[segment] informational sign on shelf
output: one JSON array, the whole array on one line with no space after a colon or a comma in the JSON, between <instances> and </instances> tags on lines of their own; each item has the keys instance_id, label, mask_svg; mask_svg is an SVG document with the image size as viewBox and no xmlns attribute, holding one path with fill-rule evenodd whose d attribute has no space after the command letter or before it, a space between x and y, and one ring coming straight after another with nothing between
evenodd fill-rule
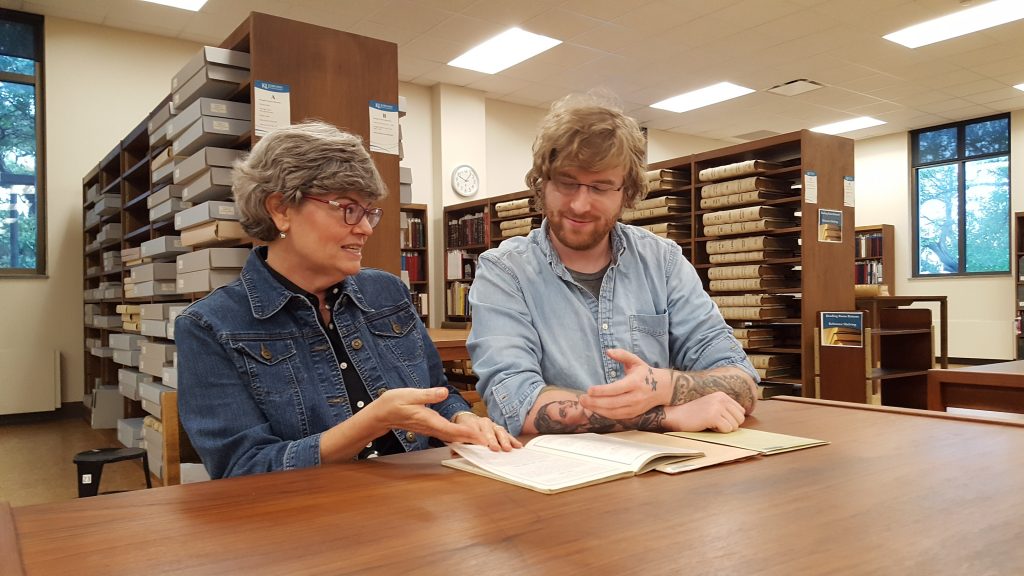
<instances>
[{"instance_id":1,"label":"informational sign on shelf","mask_svg":"<svg viewBox=\"0 0 1024 576\"><path fill-rule=\"evenodd\" d=\"M819 209L818 214L818 240L821 242L841 243L843 239L843 212L839 210Z\"/></svg>"},{"instance_id":2,"label":"informational sign on shelf","mask_svg":"<svg viewBox=\"0 0 1024 576\"><path fill-rule=\"evenodd\" d=\"M855 207L855 182L853 176L845 176L843 181L844 189L844 207Z\"/></svg>"},{"instance_id":3,"label":"informational sign on shelf","mask_svg":"<svg viewBox=\"0 0 1024 576\"><path fill-rule=\"evenodd\" d=\"M371 100L369 107L370 129L370 151L375 152L395 155L399 155L399 108L397 104L389 104Z\"/></svg>"},{"instance_id":4,"label":"informational sign on shelf","mask_svg":"<svg viewBox=\"0 0 1024 576\"><path fill-rule=\"evenodd\" d=\"M815 171L809 170L805 172L803 182L803 191L805 202L815 204L818 202L818 194L817 175Z\"/></svg>"},{"instance_id":5,"label":"informational sign on shelf","mask_svg":"<svg viewBox=\"0 0 1024 576\"><path fill-rule=\"evenodd\" d=\"M820 345L825 346L863 347L863 312L858 311L854 312L820 312L821 328L821 338Z\"/></svg>"},{"instance_id":6,"label":"informational sign on shelf","mask_svg":"<svg viewBox=\"0 0 1024 576\"><path fill-rule=\"evenodd\" d=\"M290 104L290 85L281 84L264 81L254 81L254 134L260 138L276 128L287 126L291 124Z\"/></svg>"}]
</instances>

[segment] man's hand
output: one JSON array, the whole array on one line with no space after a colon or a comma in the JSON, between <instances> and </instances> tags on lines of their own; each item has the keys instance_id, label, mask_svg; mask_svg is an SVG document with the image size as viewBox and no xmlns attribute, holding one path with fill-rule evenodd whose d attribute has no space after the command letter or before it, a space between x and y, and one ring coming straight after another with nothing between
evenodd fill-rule
<instances>
[{"instance_id":1,"label":"man's hand","mask_svg":"<svg viewBox=\"0 0 1024 576\"><path fill-rule=\"evenodd\" d=\"M671 384L668 371L651 367L636 355L621 349L609 349L606 353L608 357L623 364L626 376L612 383L592 386L584 395L579 396L580 404L586 409L610 419L617 420L632 418L645 413L657 406L668 404L671 395L669 389Z\"/></svg>"},{"instance_id":2,"label":"man's hand","mask_svg":"<svg viewBox=\"0 0 1024 576\"><path fill-rule=\"evenodd\" d=\"M745 418L745 410L741 405L723 391L716 391L686 403L666 408L663 425L666 430L675 431L694 431L711 430L724 433L732 432L740 426Z\"/></svg>"}]
</instances>

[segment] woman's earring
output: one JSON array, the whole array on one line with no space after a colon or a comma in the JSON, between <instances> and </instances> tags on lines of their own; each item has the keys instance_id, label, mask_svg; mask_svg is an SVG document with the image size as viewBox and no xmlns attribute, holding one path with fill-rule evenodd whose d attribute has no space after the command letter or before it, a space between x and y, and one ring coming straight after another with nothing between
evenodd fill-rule
<instances>
[{"instance_id":1,"label":"woman's earring","mask_svg":"<svg viewBox=\"0 0 1024 576\"><path fill-rule=\"evenodd\" d=\"M282 239L287 237L287 234L284 232L280 232L280 238L282 238Z\"/></svg>"}]
</instances>

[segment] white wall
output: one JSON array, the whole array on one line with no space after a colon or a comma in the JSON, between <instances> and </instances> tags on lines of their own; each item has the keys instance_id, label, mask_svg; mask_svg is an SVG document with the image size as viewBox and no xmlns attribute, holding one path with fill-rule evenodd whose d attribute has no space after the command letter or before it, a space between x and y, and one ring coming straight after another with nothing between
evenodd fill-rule
<instances>
[{"instance_id":1,"label":"white wall","mask_svg":"<svg viewBox=\"0 0 1024 576\"><path fill-rule=\"evenodd\" d=\"M541 121L548 110L493 100L486 100L486 130L488 182L489 197L527 190L525 177L532 165L532 147Z\"/></svg>"},{"instance_id":2,"label":"white wall","mask_svg":"<svg viewBox=\"0 0 1024 576\"><path fill-rule=\"evenodd\" d=\"M41 348L58 350L62 357L62 401L67 402L81 401L83 392L83 298L82 177L157 105L169 91L171 77L197 49L196 44L49 17L45 21L45 85L48 279L0 280L0 292L4 329L0 333L0 348Z\"/></svg>"},{"instance_id":3,"label":"white wall","mask_svg":"<svg viewBox=\"0 0 1024 576\"><path fill-rule=\"evenodd\" d=\"M652 163L733 145L735 143L651 129L648 132L648 162Z\"/></svg>"},{"instance_id":4,"label":"white wall","mask_svg":"<svg viewBox=\"0 0 1024 576\"><path fill-rule=\"evenodd\" d=\"M910 188L908 134L900 133L855 142L856 199L856 226L862 226L886 223L895 225L896 262L894 286L896 295L945 295L948 299L948 324L949 352L951 357L988 359L1012 359L1015 355L1014 321L1015 283L1011 276L963 278L912 278L913 253L911 219L912 194ZM1024 210L1024 178L1021 174L1024 163L1024 111L1017 111L1011 115L1011 171L1012 211ZM939 325L938 305L930 305L937 329Z\"/></svg>"}]
</instances>

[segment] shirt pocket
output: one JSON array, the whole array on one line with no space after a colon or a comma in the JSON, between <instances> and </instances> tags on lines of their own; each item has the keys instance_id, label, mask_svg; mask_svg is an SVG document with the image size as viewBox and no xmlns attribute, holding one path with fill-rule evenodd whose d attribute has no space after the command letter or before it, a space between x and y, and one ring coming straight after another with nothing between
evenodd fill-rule
<instances>
[{"instance_id":1,"label":"shirt pocket","mask_svg":"<svg viewBox=\"0 0 1024 576\"><path fill-rule=\"evenodd\" d=\"M668 314L647 315L634 314L629 316L630 340L632 347L632 352L644 359L647 363L657 367L667 366L669 346L668 329L669 323Z\"/></svg>"},{"instance_id":2,"label":"shirt pocket","mask_svg":"<svg viewBox=\"0 0 1024 576\"><path fill-rule=\"evenodd\" d=\"M249 340L232 342L232 346L242 357L255 398L259 401L274 400L294 400L298 390L299 375L297 373L295 344L289 339L275 339L271 340Z\"/></svg>"},{"instance_id":3,"label":"shirt pocket","mask_svg":"<svg viewBox=\"0 0 1024 576\"><path fill-rule=\"evenodd\" d=\"M374 336L382 351L403 366L409 367L424 361L424 343L420 332L417 328L419 321L413 312L406 306L392 313L368 321L369 332Z\"/></svg>"}]
</instances>

